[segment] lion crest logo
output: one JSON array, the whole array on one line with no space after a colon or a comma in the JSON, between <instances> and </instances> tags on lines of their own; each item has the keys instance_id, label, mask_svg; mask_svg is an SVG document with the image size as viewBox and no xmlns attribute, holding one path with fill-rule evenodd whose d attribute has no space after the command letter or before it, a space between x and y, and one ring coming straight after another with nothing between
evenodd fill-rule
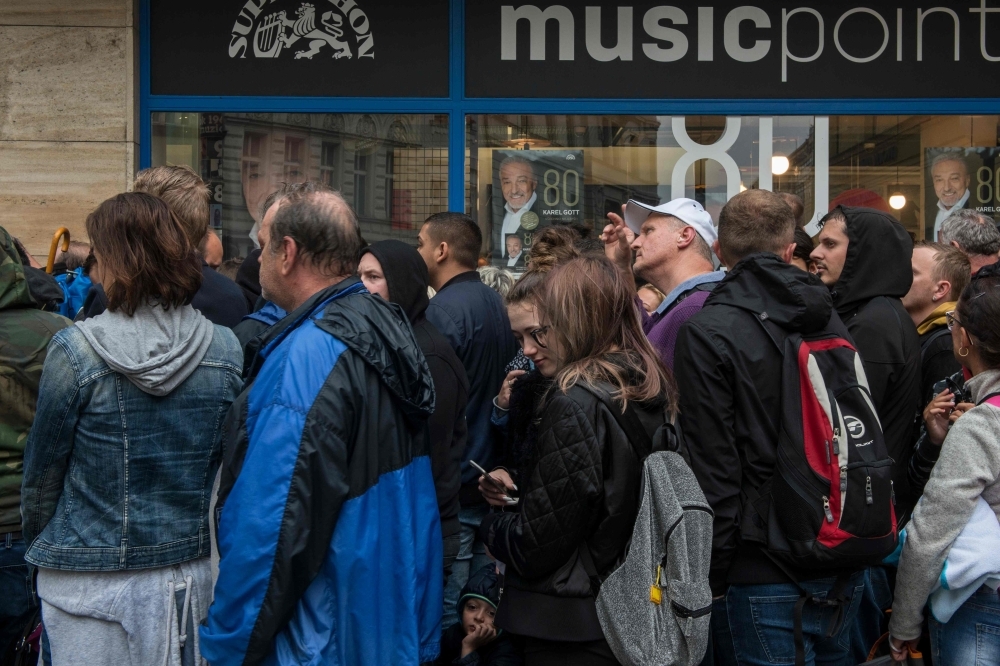
<instances>
[{"instance_id":1,"label":"lion crest logo","mask_svg":"<svg viewBox=\"0 0 1000 666\"><path fill-rule=\"evenodd\" d=\"M294 12L295 18L289 18L289 11L282 9L268 13L263 12L264 6L276 0L250 0L242 9L234 25L229 50L230 58L245 58L252 43L252 54L258 58L279 58L287 51L294 51L294 59L310 59L325 53L335 60L365 57L374 58L374 41L367 15L355 3L351 3L349 12L325 11L318 18L316 5L303 1ZM344 0L326 0L336 7L344 7ZM351 37L355 43L352 50Z\"/></svg>"}]
</instances>

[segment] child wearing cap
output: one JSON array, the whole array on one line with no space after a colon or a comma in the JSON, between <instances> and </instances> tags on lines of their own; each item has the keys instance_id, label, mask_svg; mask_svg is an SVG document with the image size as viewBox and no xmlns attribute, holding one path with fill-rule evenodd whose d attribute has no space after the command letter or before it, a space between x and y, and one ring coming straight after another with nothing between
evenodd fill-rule
<instances>
[{"instance_id":1,"label":"child wearing cap","mask_svg":"<svg viewBox=\"0 0 1000 666\"><path fill-rule=\"evenodd\" d=\"M440 666L521 666L523 659L509 637L494 627L493 620L499 600L499 588L495 565L491 563L473 574L461 592L457 607L460 621L444 631L441 643L441 652L436 664Z\"/></svg>"}]
</instances>

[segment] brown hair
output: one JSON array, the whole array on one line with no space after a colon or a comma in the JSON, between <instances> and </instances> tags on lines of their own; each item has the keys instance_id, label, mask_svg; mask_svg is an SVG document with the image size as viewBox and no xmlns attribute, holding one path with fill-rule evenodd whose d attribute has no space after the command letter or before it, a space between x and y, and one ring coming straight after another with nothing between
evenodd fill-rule
<instances>
[{"instance_id":1,"label":"brown hair","mask_svg":"<svg viewBox=\"0 0 1000 666\"><path fill-rule=\"evenodd\" d=\"M955 247L925 240L916 243L913 249L926 248L934 251L933 258L935 265L931 276L936 280L946 280L951 284L951 288L948 300L956 301L969 283L971 275L971 265L967 255Z\"/></svg>"},{"instance_id":2,"label":"brown hair","mask_svg":"<svg viewBox=\"0 0 1000 666\"><path fill-rule=\"evenodd\" d=\"M134 181L133 190L154 195L165 201L180 223L191 245L197 249L207 232L210 218L210 191L202 179L188 166L158 166L141 171Z\"/></svg>"},{"instance_id":3,"label":"brown hair","mask_svg":"<svg viewBox=\"0 0 1000 666\"><path fill-rule=\"evenodd\" d=\"M274 216L267 245L269 253L277 253L283 237L290 237L297 245L301 257L322 276L330 278L354 274L357 268L362 248L362 240L356 214L341 194L321 184L296 185L294 191L280 198L281 205Z\"/></svg>"},{"instance_id":4,"label":"brown hair","mask_svg":"<svg viewBox=\"0 0 1000 666\"><path fill-rule=\"evenodd\" d=\"M581 255L581 253L577 247L577 242L581 240L580 234L570 226L549 226L536 235L529 252L528 268L549 271L555 267Z\"/></svg>"},{"instance_id":5,"label":"brown hair","mask_svg":"<svg viewBox=\"0 0 1000 666\"><path fill-rule=\"evenodd\" d=\"M1000 264L993 264L982 267L972 278L958 300L956 308L960 324L975 340L981 360L991 369L1000 368Z\"/></svg>"},{"instance_id":6,"label":"brown hair","mask_svg":"<svg viewBox=\"0 0 1000 666\"><path fill-rule=\"evenodd\" d=\"M596 385L606 381L615 387L613 395L627 405L628 401L652 402L666 399L671 412L676 411L676 389L673 379L643 333L633 291L626 283L622 274L607 258L587 256L574 259L553 271L545 283L539 305L542 317L550 328L549 336L558 338L562 350L561 367L556 377L556 384L564 393L579 382Z\"/></svg>"},{"instance_id":7,"label":"brown hair","mask_svg":"<svg viewBox=\"0 0 1000 666\"><path fill-rule=\"evenodd\" d=\"M105 276L105 289L109 311L123 310L130 317L143 304L158 304L166 308L188 304L202 283L201 261L175 215L163 200L143 192L122 193L105 201L86 218L86 230L94 250L99 256L100 267Z\"/></svg>"},{"instance_id":8,"label":"brown hair","mask_svg":"<svg viewBox=\"0 0 1000 666\"><path fill-rule=\"evenodd\" d=\"M750 189L736 195L726 204L720 213L718 231L720 247L727 260L736 262L753 253L766 252L777 254L794 242L795 219L792 211L780 194L758 189Z\"/></svg>"}]
</instances>

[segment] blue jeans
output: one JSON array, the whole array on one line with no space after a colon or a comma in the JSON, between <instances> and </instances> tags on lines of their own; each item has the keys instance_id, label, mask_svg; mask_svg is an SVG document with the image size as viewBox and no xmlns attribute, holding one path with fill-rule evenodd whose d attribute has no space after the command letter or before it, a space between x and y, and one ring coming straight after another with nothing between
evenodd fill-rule
<instances>
[{"instance_id":1,"label":"blue jeans","mask_svg":"<svg viewBox=\"0 0 1000 666\"><path fill-rule=\"evenodd\" d=\"M932 652L934 666L982 666L1000 664L1000 595L984 586L965 602L947 623L942 624L931 617L929 621Z\"/></svg>"},{"instance_id":2,"label":"blue jeans","mask_svg":"<svg viewBox=\"0 0 1000 666\"><path fill-rule=\"evenodd\" d=\"M22 538L14 539L11 534L0 535L0 657L4 654L11 643L19 637L35 606L30 589L28 568L24 558L26 546Z\"/></svg>"},{"instance_id":3,"label":"blue jeans","mask_svg":"<svg viewBox=\"0 0 1000 666\"><path fill-rule=\"evenodd\" d=\"M460 536L460 546L458 555L452 567L452 571L445 584L442 628L447 629L458 621L456 607L461 591L467 583L471 573L477 571L491 561L485 554L485 546L478 538L478 529L482 520L489 511L489 505L482 505L459 509L459 520L461 525Z\"/></svg>"},{"instance_id":4,"label":"blue jeans","mask_svg":"<svg viewBox=\"0 0 1000 666\"><path fill-rule=\"evenodd\" d=\"M790 584L731 585L724 596L714 601L711 621L715 666L761 666L775 664L793 664L795 660L794 627L794 608L800 596L799 588ZM851 627L854 623L865 587L864 571L851 577L847 592L848 600L840 629L832 638L826 638L826 632L836 609L807 603L803 610L803 631L806 664L853 666L850 656ZM801 583L805 589L818 596L830 590L836 581L833 577Z\"/></svg>"},{"instance_id":5,"label":"blue jeans","mask_svg":"<svg viewBox=\"0 0 1000 666\"><path fill-rule=\"evenodd\" d=\"M883 633L883 620L886 616L885 611L892 607L893 593L885 567L881 566L873 566L865 571L865 588L856 620L852 625L851 633L852 657L855 663L863 663L872 647Z\"/></svg>"}]
</instances>

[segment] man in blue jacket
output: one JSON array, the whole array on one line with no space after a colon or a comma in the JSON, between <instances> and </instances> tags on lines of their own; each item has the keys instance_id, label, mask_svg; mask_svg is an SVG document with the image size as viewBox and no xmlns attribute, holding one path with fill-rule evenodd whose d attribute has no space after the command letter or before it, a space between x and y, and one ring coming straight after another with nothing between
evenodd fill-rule
<instances>
[{"instance_id":1,"label":"man in blue jacket","mask_svg":"<svg viewBox=\"0 0 1000 666\"><path fill-rule=\"evenodd\" d=\"M229 413L218 505L219 576L208 618L200 630L200 653L214 666L269 664L417 664L435 659L439 650L442 591L442 543L439 516L426 436L426 419L434 410L433 380L401 308L369 294L355 274L361 242L355 215L341 196L318 186L287 196L271 222L260 227L261 283L264 297L290 313L265 333L248 373L247 386Z\"/></svg>"},{"instance_id":2,"label":"man in blue jacket","mask_svg":"<svg viewBox=\"0 0 1000 666\"><path fill-rule=\"evenodd\" d=\"M493 469L498 443L490 420L494 400L506 375L505 367L516 354L517 348L502 298L482 282L476 269L482 244L482 235L478 226L468 215L444 212L432 215L425 222L418 236L418 250L427 265L430 284L437 292L426 310L426 317L446 338L463 364L470 383L466 411L468 430L466 448L462 459L459 520L461 525L460 549L445 590L445 627L456 621L455 604L471 572L477 571L488 562L484 546L477 536L479 524L488 511L488 506L478 490L478 473L467 461L474 460L487 470Z\"/></svg>"}]
</instances>

